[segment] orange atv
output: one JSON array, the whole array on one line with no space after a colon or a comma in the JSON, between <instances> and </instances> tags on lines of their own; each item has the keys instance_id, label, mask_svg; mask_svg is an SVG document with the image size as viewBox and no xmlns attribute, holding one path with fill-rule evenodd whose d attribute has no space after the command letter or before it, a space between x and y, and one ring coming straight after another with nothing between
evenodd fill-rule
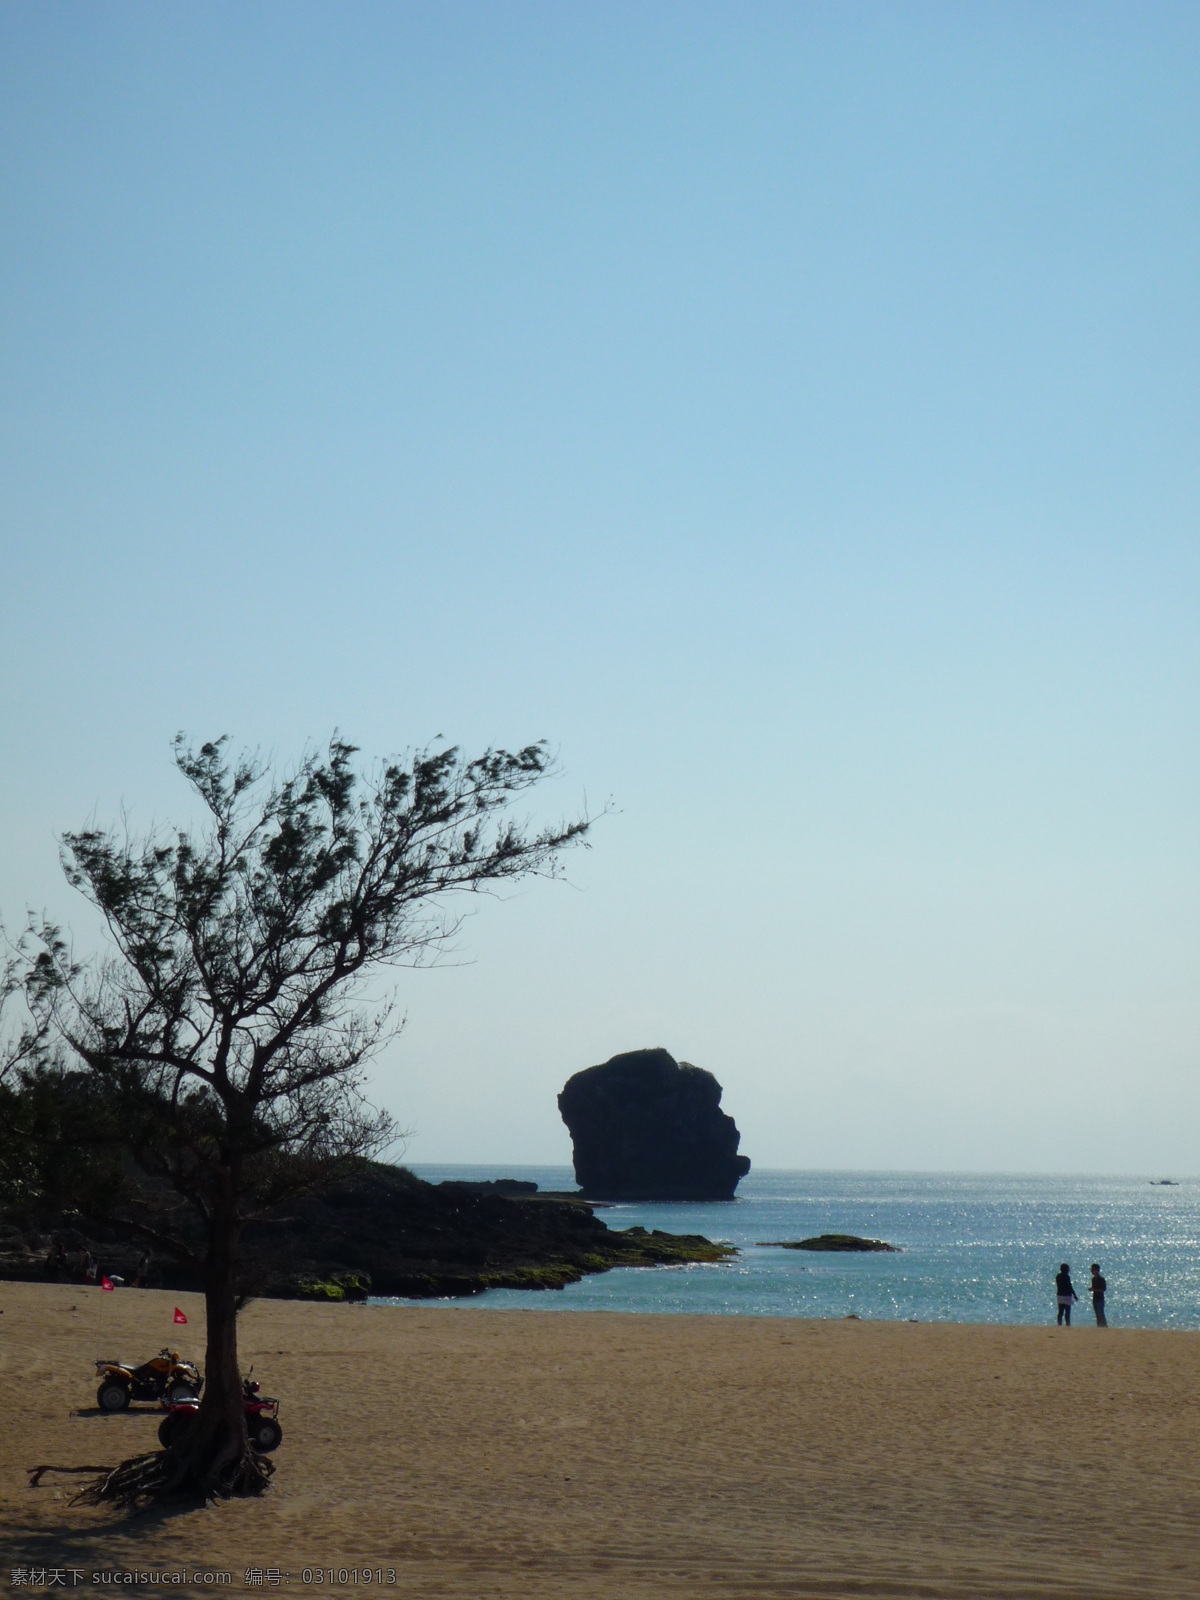
<instances>
[{"instance_id":1,"label":"orange atv","mask_svg":"<svg viewBox=\"0 0 1200 1600\"><path fill-rule=\"evenodd\" d=\"M116 1412L127 1408L131 1401L158 1401L165 1397L177 1401L197 1397L203 1385L203 1380L196 1365L183 1360L178 1353L164 1347L156 1357L138 1366L129 1366L117 1360L98 1358L95 1364L100 1383L97 1393L98 1407L105 1412Z\"/></svg>"}]
</instances>

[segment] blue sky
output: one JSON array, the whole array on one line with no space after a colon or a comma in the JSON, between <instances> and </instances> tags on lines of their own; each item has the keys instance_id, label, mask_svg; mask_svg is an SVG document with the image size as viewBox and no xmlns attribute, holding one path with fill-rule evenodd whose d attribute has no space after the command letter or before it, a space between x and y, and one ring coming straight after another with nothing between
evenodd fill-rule
<instances>
[{"instance_id":1,"label":"blue sky","mask_svg":"<svg viewBox=\"0 0 1200 1600\"><path fill-rule=\"evenodd\" d=\"M94 929L58 877L55 832L128 809L137 823L181 814L168 746L177 728L291 754L337 727L373 756L445 736L471 749L549 736L566 767L546 805L616 802L566 886L536 886L471 917L456 965L400 979L408 1030L377 1072L376 1092L412 1130L412 1160L567 1160L553 1096L570 1072L625 1048L657 1043L718 1073L752 1159L766 1165L1196 1172L1200 1093L1198 374L1200 370L1200 14L1193 5L259 5L0 4L0 911L11 925L30 903L67 918L86 947Z\"/></svg>"}]
</instances>

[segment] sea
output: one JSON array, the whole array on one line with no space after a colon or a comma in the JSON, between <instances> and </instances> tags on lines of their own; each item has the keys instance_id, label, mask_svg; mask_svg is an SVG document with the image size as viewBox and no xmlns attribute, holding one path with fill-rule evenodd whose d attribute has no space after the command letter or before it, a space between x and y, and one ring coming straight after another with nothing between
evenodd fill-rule
<instances>
[{"instance_id":1,"label":"sea","mask_svg":"<svg viewBox=\"0 0 1200 1600\"><path fill-rule=\"evenodd\" d=\"M1055 1321L1055 1272L1067 1260L1080 1301L1073 1314L1080 1325L1093 1322L1087 1295L1090 1262L1099 1261L1108 1285L1107 1312L1110 1327L1200 1329L1200 1178L1051 1176L754 1170L739 1184L736 1200L722 1203L615 1204L596 1210L610 1228L641 1227L702 1235L738 1246L739 1254L727 1263L647 1269L614 1269L558 1291L492 1290L458 1303L467 1307L637 1312L1030 1324ZM413 1165L411 1170L429 1181L515 1178L535 1181L542 1190L576 1190L571 1167ZM767 1242L810 1237L825 1232L851 1233L895 1244L898 1253L818 1254L767 1247Z\"/></svg>"}]
</instances>

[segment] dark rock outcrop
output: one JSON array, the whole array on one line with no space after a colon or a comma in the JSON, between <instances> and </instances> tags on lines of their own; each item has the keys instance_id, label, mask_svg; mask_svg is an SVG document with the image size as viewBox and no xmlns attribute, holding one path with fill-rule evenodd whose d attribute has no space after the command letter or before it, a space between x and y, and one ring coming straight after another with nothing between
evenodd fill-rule
<instances>
[{"instance_id":1,"label":"dark rock outcrop","mask_svg":"<svg viewBox=\"0 0 1200 1600\"><path fill-rule=\"evenodd\" d=\"M750 1169L750 1159L737 1154L740 1136L733 1118L719 1110L722 1090L713 1074L672 1057L664 1048L628 1052L572 1075L558 1098L560 1112L572 1138L576 1179L585 1195L600 1200L732 1200L738 1182Z\"/></svg>"},{"instance_id":2,"label":"dark rock outcrop","mask_svg":"<svg viewBox=\"0 0 1200 1600\"><path fill-rule=\"evenodd\" d=\"M878 1239L873 1239L841 1233L828 1233L796 1241L757 1241L761 1247L820 1252L855 1253L899 1253L900 1248Z\"/></svg>"},{"instance_id":3,"label":"dark rock outcrop","mask_svg":"<svg viewBox=\"0 0 1200 1600\"><path fill-rule=\"evenodd\" d=\"M295 1200L271 1217L247 1225L242 1240L241 1289L255 1296L353 1300L369 1295L423 1297L472 1295L488 1288L560 1289L586 1275L620 1267L723 1261L737 1252L699 1236L609 1229L580 1198L539 1194L535 1184L503 1179L488 1183L447 1182L433 1186L402 1168L366 1163L359 1172L321 1193ZM80 1281L75 1254L88 1247L105 1272L132 1283L143 1243L123 1225L45 1209L27 1200L19 1206L6 1205L0 1192L0 1278ZM198 1290L203 1284L195 1268L157 1255L150 1276L151 1287ZM66 1248L66 1263L54 1259L59 1242ZM176 1222L195 1233L195 1224L177 1214Z\"/></svg>"}]
</instances>

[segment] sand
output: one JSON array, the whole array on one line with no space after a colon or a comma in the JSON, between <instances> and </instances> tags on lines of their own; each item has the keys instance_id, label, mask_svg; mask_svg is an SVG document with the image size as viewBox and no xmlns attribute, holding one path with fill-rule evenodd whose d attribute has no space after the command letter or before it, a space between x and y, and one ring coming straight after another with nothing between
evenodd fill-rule
<instances>
[{"instance_id":1,"label":"sand","mask_svg":"<svg viewBox=\"0 0 1200 1600\"><path fill-rule=\"evenodd\" d=\"M241 1317L242 1359L282 1401L277 1480L264 1500L134 1519L70 1506L70 1478L28 1488L24 1468L40 1463L108 1463L154 1444L157 1414L96 1415L92 1359L104 1353L144 1358L166 1342L201 1356L204 1320L198 1296L0 1283L0 1582L19 1566L93 1571L228 1571L243 1593L246 1567L281 1570L280 1593L312 1593L303 1569L336 1569L323 1592L360 1593L363 1567L395 1571L393 1593L425 1597L657 1596L1186 1597L1200 1592L1200 1333L561 1313L431 1305L417 1310L256 1302ZM176 1301L191 1318L186 1329L171 1325ZM336 1574L358 1566L358 1584Z\"/></svg>"}]
</instances>

